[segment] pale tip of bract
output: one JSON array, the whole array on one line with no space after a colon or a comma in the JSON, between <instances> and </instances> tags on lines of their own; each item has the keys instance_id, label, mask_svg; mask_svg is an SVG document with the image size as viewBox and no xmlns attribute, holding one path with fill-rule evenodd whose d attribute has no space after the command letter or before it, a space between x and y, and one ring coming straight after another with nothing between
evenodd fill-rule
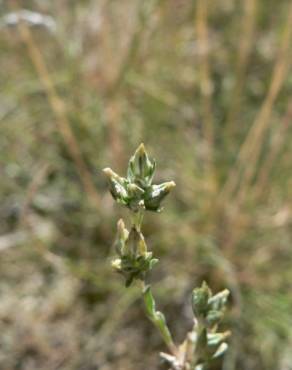
<instances>
[{"instance_id":1,"label":"pale tip of bract","mask_svg":"<svg viewBox=\"0 0 292 370\"><path fill-rule=\"evenodd\" d=\"M111 262L111 266L115 269L120 270L121 268L121 261L120 259L116 259Z\"/></svg>"},{"instance_id":2,"label":"pale tip of bract","mask_svg":"<svg viewBox=\"0 0 292 370\"><path fill-rule=\"evenodd\" d=\"M108 168L105 168L102 170L105 175L109 178L113 178L117 177L116 173L114 171L113 172L111 168L107 167Z\"/></svg>"},{"instance_id":3,"label":"pale tip of bract","mask_svg":"<svg viewBox=\"0 0 292 370\"><path fill-rule=\"evenodd\" d=\"M138 205L140 208L141 209L145 209L145 205L144 200L140 200L138 204Z\"/></svg>"},{"instance_id":4,"label":"pale tip of bract","mask_svg":"<svg viewBox=\"0 0 292 370\"><path fill-rule=\"evenodd\" d=\"M119 219L117 223L117 227L119 230L123 230L125 228L125 224L123 220L124 219Z\"/></svg>"},{"instance_id":5,"label":"pale tip of bract","mask_svg":"<svg viewBox=\"0 0 292 370\"><path fill-rule=\"evenodd\" d=\"M226 298L229 297L230 293L231 292L227 289L225 289L222 291L222 295L226 297Z\"/></svg>"},{"instance_id":6,"label":"pale tip of bract","mask_svg":"<svg viewBox=\"0 0 292 370\"><path fill-rule=\"evenodd\" d=\"M169 191L173 189L176 185L174 181L169 181L171 182L167 182L166 185L166 189Z\"/></svg>"},{"instance_id":7,"label":"pale tip of bract","mask_svg":"<svg viewBox=\"0 0 292 370\"><path fill-rule=\"evenodd\" d=\"M138 148L137 147L136 153L140 155L144 155L146 153L146 149L145 148L144 143L141 143Z\"/></svg>"}]
</instances>

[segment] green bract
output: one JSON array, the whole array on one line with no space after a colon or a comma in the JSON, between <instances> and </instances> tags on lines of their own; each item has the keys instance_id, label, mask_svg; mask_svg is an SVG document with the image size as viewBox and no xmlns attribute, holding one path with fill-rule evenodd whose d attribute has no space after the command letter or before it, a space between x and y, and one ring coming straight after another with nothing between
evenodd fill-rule
<instances>
[{"instance_id":1,"label":"green bract","mask_svg":"<svg viewBox=\"0 0 292 370\"><path fill-rule=\"evenodd\" d=\"M154 174L156 164L154 160L149 158L143 143L142 142L132 157L130 158L128 166L127 175L128 180L140 186L145 189L151 185Z\"/></svg>"}]
</instances>

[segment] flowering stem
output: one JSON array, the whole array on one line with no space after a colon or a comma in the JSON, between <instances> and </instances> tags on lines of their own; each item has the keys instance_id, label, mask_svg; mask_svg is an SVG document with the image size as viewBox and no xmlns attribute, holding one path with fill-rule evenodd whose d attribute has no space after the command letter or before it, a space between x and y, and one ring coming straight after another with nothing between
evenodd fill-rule
<instances>
[{"instance_id":1,"label":"flowering stem","mask_svg":"<svg viewBox=\"0 0 292 370\"><path fill-rule=\"evenodd\" d=\"M204 282L201 287L194 289L192 295L192 306L195 319L195 325L192 331L188 333L186 339L180 346L176 346L174 342L163 313L156 309L156 303L151 290L151 286L145 284L145 278L159 260L153 257L152 251L148 251L146 242L141 231L145 211L159 212L162 208L161 203L165 197L175 186L174 182L170 181L157 185L152 185L152 181L156 164L148 155L142 143L130 159L126 178L120 176L109 168L105 168L104 172L108 179L110 191L114 199L131 210L131 230L127 230L122 219L118 223L118 235L115 246L119 256L111 263L115 270L122 274L126 280L126 287L129 287L135 280L139 283L147 316L157 329L170 353L161 353L161 357L170 365L172 370L203 370L211 361L224 353L228 347L225 339L229 336L229 332L217 332L217 327L223 316L229 291L225 290L214 295L206 283Z\"/></svg>"},{"instance_id":2,"label":"flowering stem","mask_svg":"<svg viewBox=\"0 0 292 370\"><path fill-rule=\"evenodd\" d=\"M142 280L138 280L144 299L143 299L147 315L150 320L158 330L162 338L169 350L175 356L178 352L176 345L175 345L168 327L165 320L164 315L160 312L155 310L155 301L153 296L151 290L150 286L145 284L145 280L140 279ZM132 223L135 228L139 233L141 230L143 220L144 212L145 210L141 209L137 212L132 212Z\"/></svg>"}]
</instances>

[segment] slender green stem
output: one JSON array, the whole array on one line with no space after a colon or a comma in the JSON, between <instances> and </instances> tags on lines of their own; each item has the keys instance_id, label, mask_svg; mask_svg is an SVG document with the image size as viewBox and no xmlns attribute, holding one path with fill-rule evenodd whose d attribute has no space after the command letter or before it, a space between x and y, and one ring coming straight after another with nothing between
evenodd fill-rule
<instances>
[{"instance_id":1,"label":"slender green stem","mask_svg":"<svg viewBox=\"0 0 292 370\"><path fill-rule=\"evenodd\" d=\"M156 310L155 305L155 301L151 291L150 286L146 286L144 281L140 281L140 285L142 290L144 301L146 311L147 315L150 320L158 330L163 340L171 353L175 356L178 354L178 350L173 340L169 329L166 322L164 315L160 312Z\"/></svg>"},{"instance_id":2,"label":"slender green stem","mask_svg":"<svg viewBox=\"0 0 292 370\"><path fill-rule=\"evenodd\" d=\"M145 307L146 309L147 315L151 321L158 330L161 336L169 350L173 355L176 355L178 351L176 346L173 341L171 334L165 320L164 315L160 312L155 310L155 302L150 289L148 286L148 292L147 296L150 301L147 301L146 295L147 287L144 280L139 280L140 286L143 295ZM144 215L144 211L145 210L141 209L137 212L132 212L132 222L133 226L137 229L137 231L141 232L141 229Z\"/></svg>"}]
</instances>

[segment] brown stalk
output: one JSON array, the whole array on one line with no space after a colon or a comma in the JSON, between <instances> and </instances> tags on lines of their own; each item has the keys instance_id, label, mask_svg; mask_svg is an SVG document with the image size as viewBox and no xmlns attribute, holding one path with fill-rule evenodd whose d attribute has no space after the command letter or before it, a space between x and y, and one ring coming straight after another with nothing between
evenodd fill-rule
<instances>
[{"instance_id":1,"label":"brown stalk","mask_svg":"<svg viewBox=\"0 0 292 370\"><path fill-rule=\"evenodd\" d=\"M126 52L119 65L114 79L109 85L107 93L107 101L105 109L105 113L107 122L109 137L109 146L111 150L112 157L117 161L117 168L121 168L124 163L123 149L123 145L120 127L121 113L121 105L119 101L119 94L129 71L132 67L135 61L140 48L142 36L145 29L146 21L144 13L145 4L141 1L137 7L135 23L133 21L133 28L131 38L130 38ZM111 55L115 56L115 50L110 50L112 51ZM154 2L154 6L156 2Z\"/></svg>"},{"instance_id":2,"label":"brown stalk","mask_svg":"<svg viewBox=\"0 0 292 370\"><path fill-rule=\"evenodd\" d=\"M218 199L221 201L231 196L240 181L241 172L243 171L243 176L240 184L242 192L247 187L254 174L263 143L264 135L270 121L270 118L274 103L278 95L286 77L291 60L291 53L290 53L292 29L292 5L290 5L287 21L283 34L277 60L276 61L272 75L271 82L268 92L260 110L254 122L249 131L245 140L240 149L236 164L232 169Z\"/></svg>"},{"instance_id":3,"label":"brown stalk","mask_svg":"<svg viewBox=\"0 0 292 370\"><path fill-rule=\"evenodd\" d=\"M269 92L265 102L259 115L255 121L250 134L249 143L243 148L246 154L244 155L246 159L244 162L245 166L245 171L241 182L238 196L239 200L244 197L256 171L259 158L263 145L265 133L270 121L273 105L279 93L289 69L291 62L292 24L292 6L291 4L290 12L288 16L288 21L283 36L281 48L279 53L279 57L275 65L273 77Z\"/></svg>"},{"instance_id":4,"label":"brown stalk","mask_svg":"<svg viewBox=\"0 0 292 370\"><path fill-rule=\"evenodd\" d=\"M264 188L266 190L268 180L273 166L281 148L285 141L286 137L285 135L286 133L292 118L292 98L288 105L288 107L283 119L280 127L273 141L271 149L262 165L258 175L257 180L253 187L254 189L255 197L261 196L265 194Z\"/></svg>"},{"instance_id":5,"label":"brown stalk","mask_svg":"<svg viewBox=\"0 0 292 370\"><path fill-rule=\"evenodd\" d=\"M28 215L30 206L38 190L42 185L48 174L50 170L50 166L48 163L40 164L28 187L24 205L23 205L20 217L20 225L24 224L25 226L26 224L26 219Z\"/></svg>"},{"instance_id":6,"label":"brown stalk","mask_svg":"<svg viewBox=\"0 0 292 370\"><path fill-rule=\"evenodd\" d=\"M230 135L234 132L235 124L239 112L240 106L240 100L242 93L244 85L245 77L250 55L252 49L254 38L256 20L257 8L257 0L243 0L243 13L241 28L241 37L238 43L238 56L236 70L236 79L235 84L232 90L232 94L231 98L230 109L228 113L226 128L226 134Z\"/></svg>"},{"instance_id":7,"label":"brown stalk","mask_svg":"<svg viewBox=\"0 0 292 370\"><path fill-rule=\"evenodd\" d=\"M203 124L204 136L208 143L208 156L209 162L212 162L212 152L214 141L214 130L212 110L212 83L210 75L210 66L209 61L210 47L208 29L208 0L197 0L196 19L196 30L199 48L199 86L201 95L202 107Z\"/></svg>"},{"instance_id":8,"label":"brown stalk","mask_svg":"<svg viewBox=\"0 0 292 370\"><path fill-rule=\"evenodd\" d=\"M290 52L292 31L292 4L289 9L286 26L284 30L278 57L275 64L271 82L267 95L261 108L240 150L236 166L231 171L227 181L219 197L219 205L226 204L236 189L238 182L240 186L237 195L236 200L233 204L232 216L230 214L230 226L229 224L230 233L225 244L225 248L230 258L235 242L239 239L250 222L248 215L244 215L240 216L241 208L246 196L257 167L258 160L263 145L265 133L270 121L270 117L274 103L283 84L291 60Z\"/></svg>"}]
</instances>

